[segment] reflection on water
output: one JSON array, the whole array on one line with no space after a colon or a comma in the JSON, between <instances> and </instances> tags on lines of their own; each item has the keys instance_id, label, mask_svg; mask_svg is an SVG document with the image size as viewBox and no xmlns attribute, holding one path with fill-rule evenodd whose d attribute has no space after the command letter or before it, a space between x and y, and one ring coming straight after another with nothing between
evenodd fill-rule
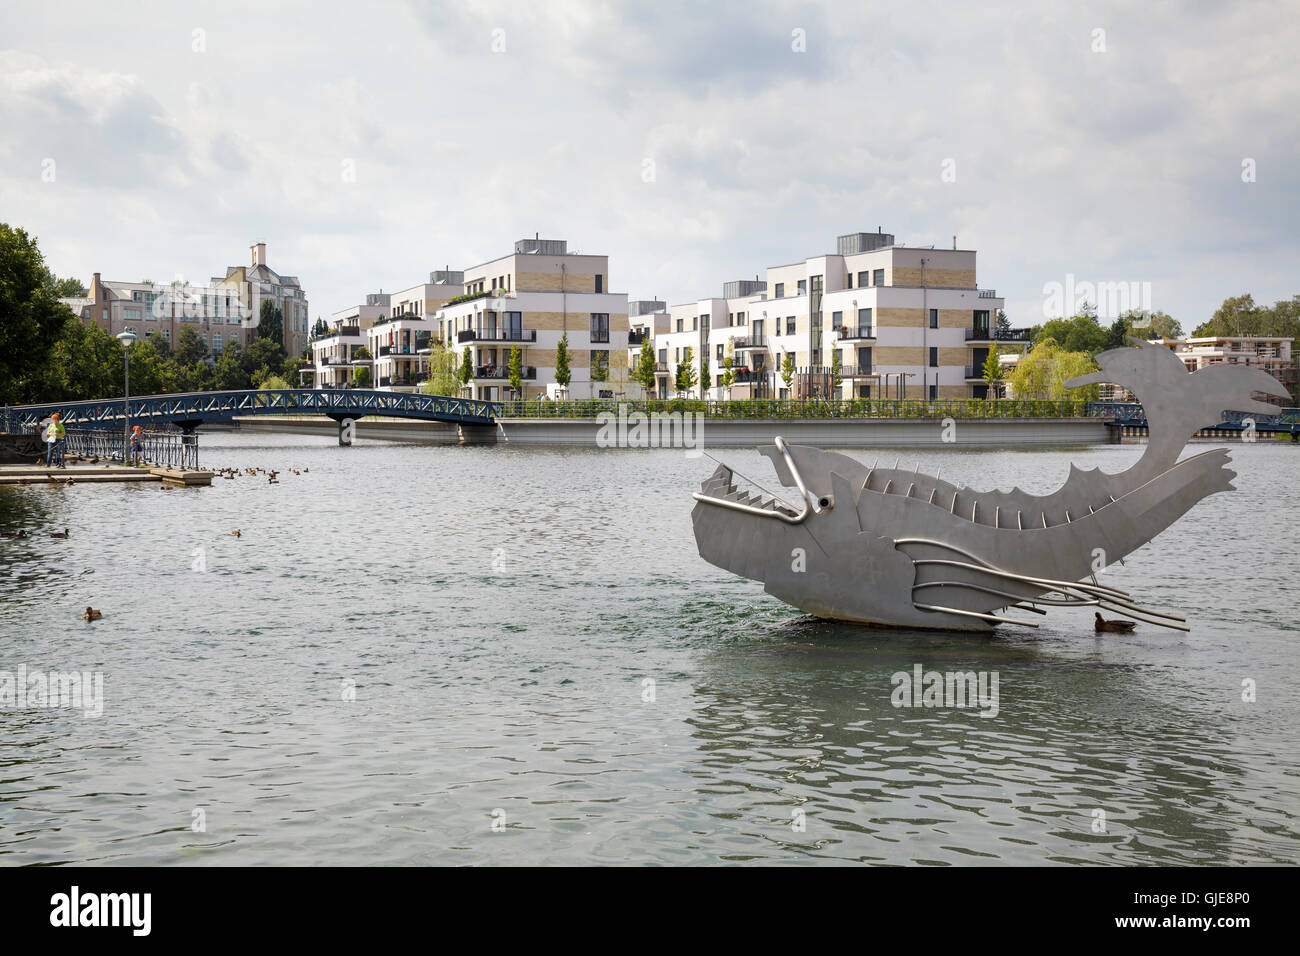
<instances>
[{"instance_id":1,"label":"reflection on water","mask_svg":"<svg viewBox=\"0 0 1300 956\"><path fill-rule=\"evenodd\" d=\"M1186 612L1194 631L1095 636L1085 610L1054 611L1039 631L976 636L860 628L813 620L697 558L690 530L690 493L712 466L677 452L428 447L365 442L340 450L331 439L205 435L205 464L303 469L273 485L246 477L202 490L124 486L0 488L0 530L73 528L70 539L0 540L0 669L101 670L107 700L98 720L51 708L0 709L0 861L150 863L880 862L885 863L1279 863L1296 861L1296 595L1292 554L1297 526L1287 494L1296 451L1268 445L1235 449L1238 493L1211 498L1107 576L1145 601ZM1012 453L901 453L967 483L1051 490L1072 460L1117 471L1141 451L1130 446ZM892 707L891 674L924 670L998 672L999 710ZM755 452L719 454L765 484L771 472ZM87 603L105 611L93 626L78 617ZM1257 683L1258 701L1242 702L1245 679Z\"/></svg>"}]
</instances>

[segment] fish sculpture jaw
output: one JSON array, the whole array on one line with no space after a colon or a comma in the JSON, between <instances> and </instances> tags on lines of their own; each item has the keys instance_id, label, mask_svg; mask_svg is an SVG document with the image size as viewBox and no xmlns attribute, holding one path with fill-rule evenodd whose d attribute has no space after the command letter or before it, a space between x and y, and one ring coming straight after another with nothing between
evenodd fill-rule
<instances>
[{"instance_id":1,"label":"fish sculpture jaw","mask_svg":"<svg viewBox=\"0 0 1300 956\"><path fill-rule=\"evenodd\" d=\"M1141 374L1139 397L1186 389L1179 400L1161 401L1151 427L1161 420L1185 437L1176 444L1149 444L1138 464L1116 475L1073 467L1064 485L1050 495L972 490L915 470L867 465L845 455L777 440L759 451L770 459L778 481L791 493L784 498L742 487L734 470L722 464L702 485L691 516L699 554L712 564L761 583L772 596L821 618L895 627L985 631L1001 623L1038 625L1013 611L1042 613L1043 606L1087 606L1113 610L1152 624L1188 631L1181 616L1140 607L1127 592L1099 583L1095 574L1143 546L1208 495L1234 489L1227 450L1220 448L1177 461L1187 436L1204 426L1210 408L1227 399L1208 424L1216 422L1223 407L1251 408L1251 393L1281 385L1270 376L1240 365L1198 380L1166 348L1140 346L1102 364L1127 363ZM1173 358L1176 370L1158 352Z\"/></svg>"}]
</instances>

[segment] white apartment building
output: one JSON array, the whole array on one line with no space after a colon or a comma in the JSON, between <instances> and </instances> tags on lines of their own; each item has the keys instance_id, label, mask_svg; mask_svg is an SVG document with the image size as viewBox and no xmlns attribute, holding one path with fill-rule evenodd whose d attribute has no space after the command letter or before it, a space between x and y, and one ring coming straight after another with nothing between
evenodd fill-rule
<instances>
[{"instance_id":1,"label":"white apartment building","mask_svg":"<svg viewBox=\"0 0 1300 956\"><path fill-rule=\"evenodd\" d=\"M460 354L469 349L474 374L466 390L468 397L485 400L530 399L546 396L575 398L614 397L617 382L627 380L628 308L626 293L611 293L607 256L571 253L565 240L542 240L537 237L516 242L513 253L464 270L464 293L437 310L434 320L441 340ZM566 390L555 381L557 347L566 334L571 380ZM520 348L523 368L522 387L517 395L509 386L509 365L512 348Z\"/></svg>"},{"instance_id":2,"label":"white apartment building","mask_svg":"<svg viewBox=\"0 0 1300 956\"><path fill-rule=\"evenodd\" d=\"M1297 400L1297 369L1293 359L1293 339L1286 337L1247 336L1240 337L1207 336L1178 339L1161 339L1157 342L1170 347L1191 371L1217 364L1242 364L1260 367L1288 387L1293 400Z\"/></svg>"},{"instance_id":3,"label":"white apartment building","mask_svg":"<svg viewBox=\"0 0 1300 956\"><path fill-rule=\"evenodd\" d=\"M723 296L671 307L669 332L655 338L656 351L664 367L658 387L662 398L675 394L676 371L689 345L697 363L702 348L709 352L708 382L697 385L692 394L722 398L722 360L731 342L735 380L730 397L984 398L988 391L981 371L992 346L1027 347L1029 330L996 331L996 315L1005 303L991 290L977 288L975 251L897 246L892 235L881 232L839 236L836 252L766 269L766 280L742 280L725 284ZM788 386L780 373L787 355L796 370ZM838 352L840 384L835 386L834 359Z\"/></svg>"},{"instance_id":4,"label":"white apartment building","mask_svg":"<svg viewBox=\"0 0 1300 956\"><path fill-rule=\"evenodd\" d=\"M372 387L412 390L420 385L428 376L426 357L434 340L438 338L439 324L436 315L448 302L465 294L464 273L440 270L430 274L430 281L389 295L388 315L377 320L365 331L367 347L374 362L372 380Z\"/></svg>"},{"instance_id":5,"label":"white apartment building","mask_svg":"<svg viewBox=\"0 0 1300 956\"><path fill-rule=\"evenodd\" d=\"M339 388L354 382L356 370L362 367L373 368L373 358L363 358L359 352L366 343L365 332L377 321L388 318L391 296L382 292L368 295L365 303L333 313L323 334L313 336L311 340L312 366L300 369L300 380L311 374L315 388Z\"/></svg>"},{"instance_id":6,"label":"white apartment building","mask_svg":"<svg viewBox=\"0 0 1300 956\"><path fill-rule=\"evenodd\" d=\"M629 325L627 355L627 368L631 370L635 369L640 359L641 348L645 340L649 339L653 348L657 337L665 335L670 329L671 318L663 301L657 300L630 300L628 304L628 321ZM627 387L621 390L615 389L615 398L624 395L631 397L642 397L645 393L644 387L637 383L630 382L630 377Z\"/></svg>"}]
</instances>

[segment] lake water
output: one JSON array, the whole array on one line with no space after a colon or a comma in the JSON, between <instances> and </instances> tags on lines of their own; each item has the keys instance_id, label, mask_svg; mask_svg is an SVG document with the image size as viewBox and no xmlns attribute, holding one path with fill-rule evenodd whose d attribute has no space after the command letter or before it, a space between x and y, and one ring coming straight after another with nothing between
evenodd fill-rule
<instances>
[{"instance_id":1,"label":"lake water","mask_svg":"<svg viewBox=\"0 0 1300 956\"><path fill-rule=\"evenodd\" d=\"M1300 448L1263 443L1233 448L1239 491L1211 498L1103 578L1148 604L1187 615L1190 635L1140 625L1133 635L1095 635L1088 610L1054 610L1038 632L1004 628L992 636L869 629L814 620L698 558L690 526L691 495L713 464L677 451L433 447L361 441L343 450L331 438L215 433L202 436L203 464L282 469L278 485L247 477L183 491L150 485L0 488L0 530L39 529L37 539L0 541L0 670L102 672L103 716L37 707L0 709L0 864L480 864L549 863L1284 864L1300 859L1297 521L1294 487ZM956 481L1047 491L1063 480L1070 460L1119 471L1142 451L1132 445L1015 452L905 451L896 454ZM999 710L893 708L892 673L923 669L998 672ZM717 455L771 488L771 468L754 450L724 450ZM87 604L104 612L93 625L80 620ZM1243 702L1243 680L1255 681L1257 700ZM69 526L66 541L43 534Z\"/></svg>"}]
</instances>

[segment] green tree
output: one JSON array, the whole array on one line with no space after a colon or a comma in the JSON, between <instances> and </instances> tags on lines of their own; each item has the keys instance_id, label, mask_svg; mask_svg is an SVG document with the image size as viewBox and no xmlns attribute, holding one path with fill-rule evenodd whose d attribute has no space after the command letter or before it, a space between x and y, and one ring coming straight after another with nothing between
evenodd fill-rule
<instances>
[{"instance_id":1,"label":"green tree","mask_svg":"<svg viewBox=\"0 0 1300 956\"><path fill-rule=\"evenodd\" d=\"M729 339L724 352L722 380L721 381L722 387L727 390L727 397L730 398L730 390L735 382L734 361L734 339Z\"/></svg>"},{"instance_id":2,"label":"green tree","mask_svg":"<svg viewBox=\"0 0 1300 956\"><path fill-rule=\"evenodd\" d=\"M1099 386L1093 385L1071 390L1066 388L1065 383L1068 379L1095 371L1098 367L1089 353L1079 351L1073 352L1062 349L1054 339L1046 338L1035 345L1031 351L1020 359L1010 379L1010 384L1017 398L1035 400L1064 400L1093 401L1099 396Z\"/></svg>"},{"instance_id":3,"label":"green tree","mask_svg":"<svg viewBox=\"0 0 1300 956\"><path fill-rule=\"evenodd\" d=\"M198 333L192 326L184 325L178 333L175 346L171 351L171 356L179 365L189 365L196 362L202 362L207 358L209 351L208 347Z\"/></svg>"},{"instance_id":4,"label":"green tree","mask_svg":"<svg viewBox=\"0 0 1300 956\"><path fill-rule=\"evenodd\" d=\"M1107 329L1100 326L1095 315L1085 312L1068 319L1053 319L1034 329L1033 342L1034 346L1047 339L1053 340L1058 347L1066 351L1078 351L1094 354L1109 347L1110 337ZM1083 309L1092 309L1086 303Z\"/></svg>"},{"instance_id":5,"label":"green tree","mask_svg":"<svg viewBox=\"0 0 1300 956\"><path fill-rule=\"evenodd\" d=\"M565 332L558 343L556 351L555 382L563 389L568 389L571 379L571 374L567 332Z\"/></svg>"},{"instance_id":6,"label":"green tree","mask_svg":"<svg viewBox=\"0 0 1300 956\"><path fill-rule=\"evenodd\" d=\"M241 366L253 387L257 387L260 379L281 369L284 359L284 352L272 339L255 336L240 353Z\"/></svg>"},{"instance_id":7,"label":"green tree","mask_svg":"<svg viewBox=\"0 0 1300 956\"><path fill-rule=\"evenodd\" d=\"M218 390L235 390L248 388L250 384L248 373L244 370L242 348L236 340L233 339L227 342L214 364L212 386Z\"/></svg>"},{"instance_id":8,"label":"green tree","mask_svg":"<svg viewBox=\"0 0 1300 956\"><path fill-rule=\"evenodd\" d=\"M282 312L272 299L264 299L260 304L259 321L257 329L257 337L270 340L278 346L282 356L285 352L284 339L284 325Z\"/></svg>"},{"instance_id":9,"label":"green tree","mask_svg":"<svg viewBox=\"0 0 1300 956\"><path fill-rule=\"evenodd\" d=\"M1002 309L998 309L996 315L996 329L1000 332L1009 332L1011 329L1011 324L1006 312Z\"/></svg>"},{"instance_id":10,"label":"green tree","mask_svg":"<svg viewBox=\"0 0 1300 956\"><path fill-rule=\"evenodd\" d=\"M510 387L517 399L522 399L523 395L522 387L523 377L522 354L521 348L517 345L512 345L508 363L508 379Z\"/></svg>"},{"instance_id":11,"label":"green tree","mask_svg":"<svg viewBox=\"0 0 1300 956\"><path fill-rule=\"evenodd\" d=\"M831 374L834 397L839 397L843 380L841 350L837 349L832 349L832 357Z\"/></svg>"},{"instance_id":12,"label":"green tree","mask_svg":"<svg viewBox=\"0 0 1300 956\"><path fill-rule=\"evenodd\" d=\"M353 382L359 388L365 388L370 386L371 382L371 376L370 369L365 366L360 366L355 368L353 376Z\"/></svg>"},{"instance_id":13,"label":"green tree","mask_svg":"<svg viewBox=\"0 0 1300 956\"><path fill-rule=\"evenodd\" d=\"M997 386L1002 381L1002 371L999 359L1001 348L995 344L988 352L982 371L983 378L988 387L988 393L991 398L994 394Z\"/></svg>"},{"instance_id":14,"label":"green tree","mask_svg":"<svg viewBox=\"0 0 1300 956\"><path fill-rule=\"evenodd\" d=\"M699 375L700 395L702 399L710 387L711 377L710 362L707 345L701 349L699 361Z\"/></svg>"},{"instance_id":15,"label":"green tree","mask_svg":"<svg viewBox=\"0 0 1300 956\"><path fill-rule=\"evenodd\" d=\"M590 360L591 364L591 381L597 383L607 382L609 378L609 352L605 350L591 350Z\"/></svg>"},{"instance_id":16,"label":"green tree","mask_svg":"<svg viewBox=\"0 0 1300 956\"><path fill-rule=\"evenodd\" d=\"M642 341L634 373L634 380L644 388L648 398L653 392L656 385L656 360L650 335L648 333Z\"/></svg>"},{"instance_id":17,"label":"green tree","mask_svg":"<svg viewBox=\"0 0 1300 956\"><path fill-rule=\"evenodd\" d=\"M462 356L462 360L460 368L460 386L467 387L473 378L474 370L470 346L465 346Z\"/></svg>"},{"instance_id":18,"label":"green tree","mask_svg":"<svg viewBox=\"0 0 1300 956\"><path fill-rule=\"evenodd\" d=\"M312 337L315 338L319 338L329 333L329 324L322 318L318 317L313 328Z\"/></svg>"},{"instance_id":19,"label":"green tree","mask_svg":"<svg viewBox=\"0 0 1300 956\"><path fill-rule=\"evenodd\" d=\"M48 282L51 293L57 298L76 298L86 296L88 291L80 281L74 278L58 279L51 273L48 278Z\"/></svg>"},{"instance_id":20,"label":"green tree","mask_svg":"<svg viewBox=\"0 0 1300 956\"><path fill-rule=\"evenodd\" d=\"M780 375L788 392L792 390L795 373L795 368L791 352L786 352L782 362Z\"/></svg>"},{"instance_id":21,"label":"green tree","mask_svg":"<svg viewBox=\"0 0 1300 956\"><path fill-rule=\"evenodd\" d=\"M29 237L25 230L0 223L0 404L15 404L42 400L40 389L45 380L52 347L60 336L71 311L58 301L51 275L46 267L35 237Z\"/></svg>"},{"instance_id":22,"label":"green tree","mask_svg":"<svg viewBox=\"0 0 1300 956\"><path fill-rule=\"evenodd\" d=\"M51 361L47 364L39 392L45 401L71 401L118 397L123 393L123 358L121 345L107 332L94 324L87 324L69 314L60 333L51 349Z\"/></svg>"},{"instance_id":23,"label":"green tree","mask_svg":"<svg viewBox=\"0 0 1300 956\"><path fill-rule=\"evenodd\" d=\"M698 371L695 364L692 346L685 346L683 358L678 366L675 385L678 394L689 393L697 382Z\"/></svg>"},{"instance_id":24,"label":"green tree","mask_svg":"<svg viewBox=\"0 0 1300 956\"><path fill-rule=\"evenodd\" d=\"M271 390L275 390L286 389L291 387L283 377L278 375L272 374L263 379L257 387L262 389Z\"/></svg>"},{"instance_id":25,"label":"green tree","mask_svg":"<svg viewBox=\"0 0 1300 956\"><path fill-rule=\"evenodd\" d=\"M426 394L445 396L456 396L461 383L459 358L454 350L439 341L434 341L428 358L430 377L422 384L421 391Z\"/></svg>"},{"instance_id":26,"label":"green tree","mask_svg":"<svg viewBox=\"0 0 1300 956\"><path fill-rule=\"evenodd\" d=\"M130 394L139 396L160 394L178 391L174 364L163 360L158 354L152 343L147 339L139 339L130 347Z\"/></svg>"}]
</instances>

